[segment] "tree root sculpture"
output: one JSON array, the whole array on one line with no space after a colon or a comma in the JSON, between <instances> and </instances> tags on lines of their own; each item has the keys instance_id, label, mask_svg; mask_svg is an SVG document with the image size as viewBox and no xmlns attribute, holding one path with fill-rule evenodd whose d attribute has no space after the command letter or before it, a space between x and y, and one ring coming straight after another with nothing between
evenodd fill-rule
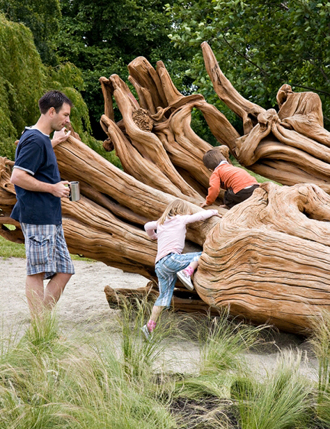
<instances>
[{"instance_id":1,"label":"tree root sculpture","mask_svg":"<svg viewBox=\"0 0 330 429\"><path fill-rule=\"evenodd\" d=\"M265 177L286 185L293 185L297 183L315 183L330 194L330 133L323 126L323 117L321 100L317 94L311 92L299 93L294 93L290 85L285 84L278 90L277 99L279 109L278 113L273 109L266 110L243 98L234 88L222 72L210 47L207 43L203 41L202 48L206 68L218 97L243 120L244 135L234 139L224 142L240 164Z\"/></svg>"},{"instance_id":2,"label":"tree root sculpture","mask_svg":"<svg viewBox=\"0 0 330 429\"><path fill-rule=\"evenodd\" d=\"M131 289L122 288L114 289L107 285L104 289L105 295L110 307L114 309L126 307L128 300L132 306L136 306L137 302L145 301L153 304L158 296L158 292L157 283L151 280L146 287ZM176 291L171 304L173 310L178 312L193 313L199 313L204 312L205 314L218 315L219 311L209 306L208 304L201 301L198 295L187 290L176 290Z\"/></svg>"},{"instance_id":3,"label":"tree root sculpture","mask_svg":"<svg viewBox=\"0 0 330 429\"><path fill-rule=\"evenodd\" d=\"M330 196L313 184L298 184L291 187L281 187L272 183L266 183L254 192L251 198L231 209L219 224L213 228L204 244L204 250L194 282L199 295L204 301L214 307L229 306L231 314L243 316L258 323L271 323L286 331L299 332L310 326L312 320L322 309L330 306L330 225Z\"/></svg>"},{"instance_id":4,"label":"tree root sculpture","mask_svg":"<svg viewBox=\"0 0 330 429\"><path fill-rule=\"evenodd\" d=\"M193 132L190 124L192 109L199 109L220 144L219 150L227 157L231 153L243 165L286 186L269 183L263 184L249 199L228 211L219 207L221 196L215 205L223 215L223 219L215 218L189 226L187 234L187 250L203 249L199 268L194 279L196 290L189 293L177 282L172 304L178 311L215 311L223 306L229 307L231 314L249 319L256 323L272 323L282 329L293 332L304 332L311 327L311 321L323 308L330 308L330 234L329 160L329 133L323 128L322 111L318 97L311 93L295 94L285 84L278 93L279 112L264 109L244 99L223 75L209 46L205 42L202 46L206 67L218 96L243 120L244 135L240 136L221 112L206 102L201 95L184 96L175 88L163 63L159 61L155 70L142 56L129 63L130 81L138 95L138 101L126 84L116 75L99 78L105 102L101 123L107 137L103 146L109 150L114 148L121 161L123 172L90 149L74 135L55 148L62 179L80 181L82 198L77 202L62 200L63 222L66 239L71 252L95 259L123 270L140 274L154 282L153 290L148 286L137 291L104 289L110 305L120 305L124 297L155 299L156 294L154 264L157 243L149 239L143 228L145 221L158 219L168 203L175 198L182 198L189 204L192 213L202 210L199 205L206 196L210 173L202 164L202 156L212 147ZM0 234L8 240L24 242L19 224L9 217L16 200L14 186L9 182L13 162L0 157ZM114 122L113 98L121 112L122 120ZM14 225L16 229L7 229L8 224Z\"/></svg>"}]
</instances>

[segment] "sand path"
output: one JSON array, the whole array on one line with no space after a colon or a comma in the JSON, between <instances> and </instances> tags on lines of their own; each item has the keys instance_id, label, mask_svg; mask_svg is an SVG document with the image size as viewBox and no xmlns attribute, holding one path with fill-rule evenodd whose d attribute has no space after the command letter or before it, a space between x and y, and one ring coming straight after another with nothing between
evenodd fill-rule
<instances>
[{"instance_id":1,"label":"sand path","mask_svg":"<svg viewBox=\"0 0 330 429\"><path fill-rule=\"evenodd\" d=\"M74 262L76 273L71 279L67 286L65 291L58 304L57 309L62 330L69 335L72 328L76 327L94 335L105 330L118 336L119 329L116 317L118 310L110 309L104 294L104 288L107 284L113 288L135 288L145 286L148 280L138 274L126 273L118 269L107 266L101 262L87 262L78 260ZM20 258L0 258L0 311L2 323L2 336L6 336L10 332L24 332L29 323L30 318L24 290L25 278L25 260ZM289 349L300 350L309 360L301 365L301 371L315 380L317 375L317 362L313 355L306 339L291 334L279 333L274 336L274 343L264 348L259 352L251 353L247 356L253 370L262 376L274 366L280 350ZM174 341L169 346L162 363L170 370L184 372L194 371L198 363L199 353L197 346L190 342L183 343Z\"/></svg>"}]
</instances>

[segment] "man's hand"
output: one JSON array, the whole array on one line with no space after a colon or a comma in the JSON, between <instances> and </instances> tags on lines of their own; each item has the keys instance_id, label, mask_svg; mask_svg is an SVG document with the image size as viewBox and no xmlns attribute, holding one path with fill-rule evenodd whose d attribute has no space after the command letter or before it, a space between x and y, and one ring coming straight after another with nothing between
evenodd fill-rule
<instances>
[{"instance_id":1,"label":"man's hand","mask_svg":"<svg viewBox=\"0 0 330 429\"><path fill-rule=\"evenodd\" d=\"M201 206L202 208L207 206L207 204L208 203L204 202L200 204L200 208Z\"/></svg>"},{"instance_id":2,"label":"man's hand","mask_svg":"<svg viewBox=\"0 0 330 429\"><path fill-rule=\"evenodd\" d=\"M62 143L67 140L71 133L71 131L69 131L67 132L65 127L63 127L61 131L55 131L53 137L53 138L51 141L53 147L54 147L59 144Z\"/></svg>"},{"instance_id":3,"label":"man's hand","mask_svg":"<svg viewBox=\"0 0 330 429\"><path fill-rule=\"evenodd\" d=\"M52 191L51 193L55 196L60 198L65 197L69 197L70 193L69 182L67 181L62 181L52 185Z\"/></svg>"},{"instance_id":4,"label":"man's hand","mask_svg":"<svg viewBox=\"0 0 330 429\"><path fill-rule=\"evenodd\" d=\"M38 192L46 192L50 193L55 196L60 198L65 197L69 197L70 192L69 183L68 181L61 181L55 184L48 183L44 182L38 180L30 174L23 170L14 167L11 178L11 183L29 191Z\"/></svg>"}]
</instances>

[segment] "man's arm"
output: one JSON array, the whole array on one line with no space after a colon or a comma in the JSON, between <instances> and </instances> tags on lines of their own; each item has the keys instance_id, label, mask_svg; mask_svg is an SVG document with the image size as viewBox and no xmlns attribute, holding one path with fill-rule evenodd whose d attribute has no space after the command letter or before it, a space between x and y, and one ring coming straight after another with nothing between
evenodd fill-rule
<instances>
[{"instance_id":1,"label":"man's arm","mask_svg":"<svg viewBox=\"0 0 330 429\"><path fill-rule=\"evenodd\" d=\"M51 142L53 148L57 145L67 140L71 133L71 131L66 132L66 128L65 127L60 131L55 131L52 139Z\"/></svg>"},{"instance_id":2,"label":"man's arm","mask_svg":"<svg viewBox=\"0 0 330 429\"><path fill-rule=\"evenodd\" d=\"M38 180L31 175L25 171L18 168L14 168L12 174L11 179L11 183L20 187L26 190L36 192L46 192L50 193L55 196L60 198L69 196L70 190L68 186L65 186L70 182L66 181L62 181L55 184L46 183Z\"/></svg>"}]
</instances>

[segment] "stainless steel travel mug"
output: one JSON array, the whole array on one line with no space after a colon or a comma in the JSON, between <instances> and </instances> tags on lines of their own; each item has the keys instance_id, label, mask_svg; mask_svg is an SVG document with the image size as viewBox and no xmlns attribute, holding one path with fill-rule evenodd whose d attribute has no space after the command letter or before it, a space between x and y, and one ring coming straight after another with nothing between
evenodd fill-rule
<instances>
[{"instance_id":1,"label":"stainless steel travel mug","mask_svg":"<svg viewBox=\"0 0 330 429\"><path fill-rule=\"evenodd\" d=\"M69 197L70 201L78 201L80 198L80 189L79 182L77 181L73 181L69 183L70 191L70 195Z\"/></svg>"}]
</instances>

